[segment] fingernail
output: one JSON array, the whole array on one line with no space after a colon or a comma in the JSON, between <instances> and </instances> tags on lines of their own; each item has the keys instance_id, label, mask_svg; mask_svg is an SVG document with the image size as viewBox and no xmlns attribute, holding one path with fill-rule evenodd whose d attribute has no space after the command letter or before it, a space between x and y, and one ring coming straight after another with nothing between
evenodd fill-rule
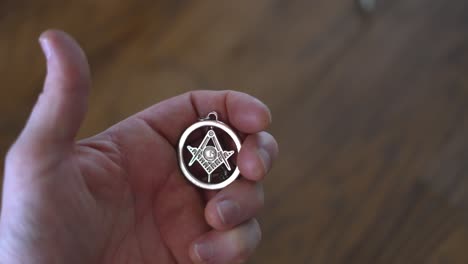
<instances>
[{"instance_id":1,"label":"fingernail","mask_svg":"<svg viewBox=\"0 0 468 264\"><path fill-rule=\"evenodd\" d=\"M52 54L52 48L50 42L47 38L40 37L39 40L39 44L40 42L41 47L46 58L48 61L51 58Z\"/></svg>"},{"instance_id":2,"label":"fingernail","mask_svg":"<svg viewBox=\"0 0 468 264\"><path fill-rule=\"evenodd\" d=\"M263 184L261 183L257 183L256 185L256 189L258 197L258 198L261 202L263 205L265 197L264 195L264 191Z\"/></svg>"},{"instance_id":3,"label":"fingernail","mask_svg":"<svg viewBox=\"0 0 468 264\"><path fill-rule=\"evenodd\" d=\"M269 154L265 149L261 148L258 150L258 154L259 156L261 161L264 168L264 172L267 173L269 170L271 166L271 158Z\"/></svg>"},{"instance_id":4,"label":"fingernail","mask_svg":"<svg viewBox=\"0 0 468 264\"><path fill-rule=\"evenodd\" d=\"M269 122L271 124L273 120L272 119L272 115L271 110L267 107L268 110Z\"/></svg>"},{"instance_id":5,"label":"fingernail","mask_svg":"<svg viewBox=\"0 0 468 264\"><path fill-rule=\"evenodd\" d=\"M220 218L223 223L223 224L228 225L232 223L236 223L237 219L239 219L240 215L240 207L238 203L230 200L226 200L219 202L217 205L217 210Z\"/></svg>"},{"instance_id":6,"label":"fingernail","mask_svg":"<svg viewBox=\"0 0 468 264\"><path fill-rule=\"evenodd\" d=\"M198 259L203 263L207 262L212 258L214 254L214 250L212 244L208 242L204 241L205 242L199 242L195 244L194 249L195 252Z\"/></svg>"}]
</instances>

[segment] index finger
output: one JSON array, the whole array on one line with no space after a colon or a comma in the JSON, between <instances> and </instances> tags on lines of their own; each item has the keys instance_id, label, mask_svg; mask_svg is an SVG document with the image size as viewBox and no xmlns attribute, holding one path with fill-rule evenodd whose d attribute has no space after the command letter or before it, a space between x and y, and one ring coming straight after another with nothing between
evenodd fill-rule
<instances>
[{"instance_id":1,"label":"index finger","mask_svg":"<svg viewBox=\"0 0 468 264\"><path fill-rule=\"evenodd\" d=\"M265 130L271 122L271 113L267 106L254 97L247 94L235 91L203 91L192 91L169 99L159 103L137 114L136 117L142 119L156 131L166 138L172 145L176 145L180 134L189 126L200 118L213 111L217 112L220 120L231 125L240 132L250 134L259 132Z\"/></svg>"}]
</instances>

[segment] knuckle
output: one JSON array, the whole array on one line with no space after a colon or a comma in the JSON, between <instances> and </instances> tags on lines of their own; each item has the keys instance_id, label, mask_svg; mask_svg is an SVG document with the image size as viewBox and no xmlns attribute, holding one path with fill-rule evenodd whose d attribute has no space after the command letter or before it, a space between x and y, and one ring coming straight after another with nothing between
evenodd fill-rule
<instances>
[{"instance_id":1,"label":"knuckle","mask_svg":"<svg viewBox=\"0 0 468 264\"><path fill-rule=\"evenodd\" d=\"M276 140L273 135L265 131L263 131L259 133L258 138L258 144L259 146L267 149L271 153L273 157L276 157L279 151L279 146Z\"/></svg>"},{"instance_id":2,"label":"knuckle","mask_svg":"<svg viewBox=\"0 0 468 264\"><path fill-rule=\"evenodd\" d=\"M35 146L32 144L27 144L20 140L17 140L10 148L7 153L7 154L6 158L7 162L21 162L29 159L33 159L36 157L41 157L40 149L36 150Z\"/></svg>"},{"instance_id":3,"label":"knuckle","mask_svg":"<svg viewBox=\"0 0 468 264\"><path fill-rule=\"evenodd\" d=\"M23 156L22 152L24 152L22 149L22 148L18 142L17 140L8 150L5 157L6 164L18 162L22 155Z\"/></svg>"},{"instance_id":4,"label":"knuckle","mask_svg":"<svg viewBox=\"0 0 468 264\"><path fill-rule=\"evenodd\" d=\"M5 157L5 169L14 174L19 175L28 175L37 174L46 171L48 171L52 168L57 167L62 159L63 153L55 153L50 151L46 148L42 147L38 144L33 143L20 139L19 139L9 149Z\"/></svg>"},{"instance_id":5,"label":"knuckle","mask_svg":"<svg viewBox=\"0 0 468 264\"><path fill-rule=\"evenodd\" d=\"M7 175L12 173L17 175L21 175L25 174L25 170L31 166L25 166L25 164L31 164L31 162L28 162L28 155L26 155L23 149L19 144L15 143L10 147L5 157L5 171Z\"/></svg>"}]
</instances>

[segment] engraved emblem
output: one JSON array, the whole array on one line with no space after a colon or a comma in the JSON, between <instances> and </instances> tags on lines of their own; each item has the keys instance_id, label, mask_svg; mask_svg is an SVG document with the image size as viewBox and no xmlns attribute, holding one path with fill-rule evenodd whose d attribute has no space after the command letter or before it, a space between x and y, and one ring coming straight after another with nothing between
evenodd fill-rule
<instances>
[{"instance_id":1,"label":"engraved emblem","mask_svg":"<svg viewBox=\"0 0 468 264\"><path fill-rule=\"evenodd\" d=\"M198 148L190 146L187 146L187 148L193 156L192 157L188 165L189 167L193 165L196 160L200 164L208 175L208 182L211 183L211 176L212 172L216 170L220 165L224 164L229 171L231 171L231 167L227 161L234 153L234 150L228 151L223 150L215 133L214 130L210 129L205 136L203 140ZM214 146L208 145L211 140Z\"/></svg>"}]
</instances>

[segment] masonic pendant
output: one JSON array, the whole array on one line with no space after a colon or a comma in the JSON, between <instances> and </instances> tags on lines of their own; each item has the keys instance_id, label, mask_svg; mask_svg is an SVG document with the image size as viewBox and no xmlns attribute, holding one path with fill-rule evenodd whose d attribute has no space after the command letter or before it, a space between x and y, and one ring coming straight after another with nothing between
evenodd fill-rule
<instances>
[{"instance_id":1,"label":"masonic pendant","mask_svg":"<svg viewBox=\"0 0 468 264\"><path fill-rule=\"evenodd\" d=\"M234 131L224 123L218 120L218 116L216 112L210 112L207 117L200 120L186 129L179 140L178 151L179 165L186 178L198 187L206 189L220 189L232 183L239 176L239 170L236 164L236 159L241 147L240 140Z\"/></svg>"}]
</instances>

